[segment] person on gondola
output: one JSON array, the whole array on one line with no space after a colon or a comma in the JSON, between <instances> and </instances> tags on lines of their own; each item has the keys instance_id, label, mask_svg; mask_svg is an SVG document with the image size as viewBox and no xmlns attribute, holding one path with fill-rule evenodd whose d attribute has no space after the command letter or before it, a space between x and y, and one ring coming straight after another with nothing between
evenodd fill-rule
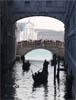
<instances>
[{"instance_id":1,"label":"person on gondola","mask_svg":"<svg viewBox=\"0 0 76 100\"><path fill-rule=\"evenodd\" d=\"M25 61L25 58L23 54L21 57L21 59L24 65Z\"/></svg>"},{"instance_id":2,"label":"person on gondola","mask_svg":"<svg viewBox=\"0 0 76 100\"><path fill-rule=\"evenodd\" d=\"M30 64L29 60L25 62L26 66L30 66Z\"/></svg>"},{"instance_id":3,"label":"person on gondola","mask_svg":"<svg viewBox=\"0 0 76 100\"><path fill-rule=\"evenodd\" d=\"M46 60L45 60L43 64L43 71L47 71L49 62Z\"/></svg>"},{"instance_id":4,"label":"person on gondola","mask_svg":"<svg viewBox=\"0 0 76 100\"><path fill-rule=\"evenodd\" d=\"M23 63L22 67L23 71L28 71L30 66L30 62L29 61L25 61L25 58L23 54L21 57L21 59Z\"/></svg>"},{"instance_id":5,"label":"person on gondola","mask_svg":"<svg viewBox=\"0 0 76 100\"><path fill-rule=\"evenodd\" d=\"M53 59L51 61L51 66L56 66L57 64L57 58L56 54L53 54Z\"/></svg>"}]
</instances>

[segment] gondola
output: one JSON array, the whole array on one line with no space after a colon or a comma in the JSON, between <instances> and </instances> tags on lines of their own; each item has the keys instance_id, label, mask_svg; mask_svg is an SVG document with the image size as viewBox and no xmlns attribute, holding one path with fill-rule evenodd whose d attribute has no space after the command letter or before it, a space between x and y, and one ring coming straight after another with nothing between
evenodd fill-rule
<instances>
[{"instance_id":1,"label":"gondola","mask_svg":"<svg viewBox=\"0 0 76 100\"><path fill-rule=\"evenodd\" d=\"M43 65L43 69L42 72L38 72L34 74L32 74L32 77L34 81L34 85L44 84L47 83L48 79L48 66L49 62L45 60Z\"/></svg>"},{"instance_id":2,"label":"gondola","mask_svg":"<svg viewBox=\"0 0 76 100\"><path fill-rule=\"evenodd\" d=\"M27 61L23 63L22 67L23 71L29 71L31 63L30 65L29 61Z\"/></svg>"},{"instance_id":3,"label":"gondola","mask_svg":"<svg viewBox=\"0 0 76 100\"><path fill-rule=\"evenodd\" d=\"M25 62L25 58L23 54L21 57L21 59L23 64L22 67L23 71L29 71L30 67L31 64L30 64L29 60L26 60Z\"/></svg>"}]
</instances>

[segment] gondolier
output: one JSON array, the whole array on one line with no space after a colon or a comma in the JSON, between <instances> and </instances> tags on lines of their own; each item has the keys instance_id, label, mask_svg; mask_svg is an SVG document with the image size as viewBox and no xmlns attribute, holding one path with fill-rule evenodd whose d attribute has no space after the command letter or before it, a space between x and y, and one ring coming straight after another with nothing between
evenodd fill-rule
<instances>
[{"instance_id":1,"label":"gondolier","mask_svg":"<svg viewBox=\"0 0 76 100\"><path fill-rule=\"evenodd\" d=\"M25 58L23 54L21 57L21 59L23 63L22 67L23 71L28 71L30 69L30 65L31 65L29 61L30 60L25 61Z\"/></svg>"},{"instance_id":2,"label":"gondolier","mask_svg":"<svg viewBox=\"0 0 76 100\"><path fill-rule=\"evenodd\" d=\"M33 74L32 72L32 77L34 81L35 86L36 85L38 85L42 84L47 83L48 75L48 66L49 62L45 60L43 64L43 67L42 72L35 73Z\"/></svg>"}]
</instances>

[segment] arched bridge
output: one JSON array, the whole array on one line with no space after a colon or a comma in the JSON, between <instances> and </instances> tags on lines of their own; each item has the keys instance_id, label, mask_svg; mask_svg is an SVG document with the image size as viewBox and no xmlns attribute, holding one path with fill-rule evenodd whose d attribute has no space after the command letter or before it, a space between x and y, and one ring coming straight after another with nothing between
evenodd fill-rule
<instances>
[{"instance_id":1,"label":"arched bridge","mask_svg":"<svg viewBox=\"0 0 76 100\"><path fill-rule=\"evenodd\" d=\"M64 43L59 41L53 42L55 41L44 41L38 40L40 41L25 41L19 42L17 43L16 56L20 56L25 54L31 51L32 50L42 48L42 49L46 49L52 52L53 53L57 53L55 54L62 56L60 57L64 57Z\"/></svg>"}]
</instances>

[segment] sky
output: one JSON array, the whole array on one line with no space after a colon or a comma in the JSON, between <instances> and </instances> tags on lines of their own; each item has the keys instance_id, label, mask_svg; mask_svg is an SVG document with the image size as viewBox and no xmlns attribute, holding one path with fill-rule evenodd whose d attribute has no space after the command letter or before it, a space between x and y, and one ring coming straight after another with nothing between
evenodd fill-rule
<instances>
[{"instance_id":1,"label":"sky","mask_svg":"<svg viewBox=\"0 0 76 100\"><path fill-rule=\"evenodd\" d=\"M63 22L60 21L54 18L48 17L38 16L34 16L36 17L30 17L24 18L20 20L17 21L17 23L21 23L28 22L29 19L31 23L32 22L33 23L35 28L38 29L49 29L59 31L64 31L64 26Z\"/></svg>"}]
</instances>

